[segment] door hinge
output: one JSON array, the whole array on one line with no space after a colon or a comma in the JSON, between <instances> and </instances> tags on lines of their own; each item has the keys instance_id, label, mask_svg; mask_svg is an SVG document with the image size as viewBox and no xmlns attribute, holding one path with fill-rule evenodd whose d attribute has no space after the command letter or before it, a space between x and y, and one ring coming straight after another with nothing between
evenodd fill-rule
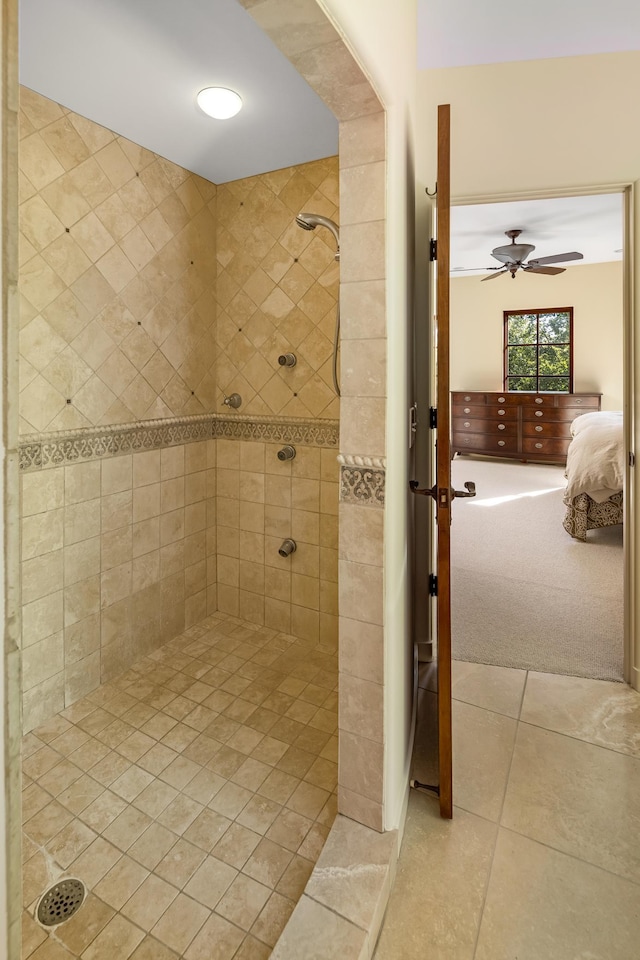
<instances>
[{"instance_id":1,"label":"door hinge","mask_svg":"<svg viewBox=\"0 0 640 960\"><path fill-rule=\"evenodd\" d=\"M414 403L410 408L409 413L409 448L411 449L414 443L418 425L417 408L417 404Z\"/></svg>"},{"instance_id":2,"label":"door hinge","mask_svg":"<svg viewBox=\"0 0 640 960\"><path fill-rule=\"evenodd\" d=\"M629 452L629 466L634 468L635 464L635 453L633 452Z\"/></svg>"},{"instance_id":3,"label":"door hinge","mask_svg":"<svg viewBox=\"0 0 640 960\"><path fill-rule=\"evenodd\" d=\"M429 258L431 262L435 261L437 258L437 240L431 237L429 248Z\"/></svg>"},{"instance_id":4,"label":"door hinge","mask_svg":"<svg viewBox=\"0 0 640 960\"><path fill-rule=\"evenodd\" d=\"M433 407L429 407L429 425L430 429L437 429L437 408Z\"/></svg>"},{"instance_id":5,"label":"door hinge","mask_svg":"<svg viewBox=\"0 0 640 960\"><path fill-rule=\"evenodd\" d=\"M431 573L428 578L428 588L429 596L433 597L437 596L438 590L438 579L435 574Z\"/></svg>"}]
</instances>

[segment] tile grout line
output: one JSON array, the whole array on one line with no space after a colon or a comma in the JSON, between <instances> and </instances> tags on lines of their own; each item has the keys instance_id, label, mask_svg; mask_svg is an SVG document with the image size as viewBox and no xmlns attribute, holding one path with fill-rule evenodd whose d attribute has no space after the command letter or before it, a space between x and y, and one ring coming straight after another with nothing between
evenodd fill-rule
<instances>
[{"instance_id":1,"label":"tile grout line","mask_svg":"<svg viewBox=\"0 0 640 960\"><path fill-rule=\"evenodd\" d=\"M580 857L575 854L559 848L507 826L500 826L499 828L540 846L566 857L574 861L585 865L608 875L629 883L640 888L640 879L635 880L588 860Z\"/></svg>"},{"instance_id":2,"label":"tile grout line","mask_svg":"<svg viewBox=\"0 0 640 960\"><path fill-rule=\"evenodd\" d=\"M494 838L490 865L489 865L477 927L473 950L473 958L476 957L477 951L487 898L494 866L496 850L502 817L507 793L516 746L521 712L526 690L529 672L527 671L525 677L516 726L512 746L511 752L500 809L497 820L495 822L496 829Z\"/></svg>"}]
</instances>

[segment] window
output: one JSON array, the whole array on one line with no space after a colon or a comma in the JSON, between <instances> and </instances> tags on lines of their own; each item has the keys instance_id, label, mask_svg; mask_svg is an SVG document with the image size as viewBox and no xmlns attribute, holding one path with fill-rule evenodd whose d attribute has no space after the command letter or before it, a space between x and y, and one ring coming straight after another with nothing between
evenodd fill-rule
<instances>
[{"instance_id":1,"label":"window","mask_svg":"<svg viewBox=\"0 0 640 960\"><path fill-rule=\"evenodd\" d=\"M509 391L526 391L543 392L547 391L573 392L573 354L572 345L573 323L573 309L569 307L504 312L504 388Z\"/></svg>"}]
</instances>

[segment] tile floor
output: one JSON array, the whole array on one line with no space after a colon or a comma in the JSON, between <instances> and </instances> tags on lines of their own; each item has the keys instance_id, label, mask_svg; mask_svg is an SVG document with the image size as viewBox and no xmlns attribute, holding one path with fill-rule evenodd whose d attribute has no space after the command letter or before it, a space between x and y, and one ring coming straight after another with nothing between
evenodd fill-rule
<instances>
[{"instance_id":1,"label":"tile floor","mask_svg":"<svg viewBox=\"0 0 640 960\"><path fill-rule=\"evenodd\" d=\"M264 960L270 952L301 894L335 817L337 770L337 657L334 651L217 613L133 666L120 680L105 684L24 738L23 819L24 959L53 960ZM88 896L77 915L48 933L33 918L37 901L46 888L61 876L79 877L88 887Z\"/></svg>"},{"instance_id":2,"label":"tile floor","mask_svg":"<svg viewBox=\"0 0 640 960\"><path fill-rule=\"evenodd\" d=\"M375 958L383 960L548 960L638 960L640 937L640 694L621 684L459 662L454 664L454 820L440 820L435 800L425 792L412 791L397 873ZM422 689L423 706L428 706L429 690Z\"/></svg>"}]
</instances>

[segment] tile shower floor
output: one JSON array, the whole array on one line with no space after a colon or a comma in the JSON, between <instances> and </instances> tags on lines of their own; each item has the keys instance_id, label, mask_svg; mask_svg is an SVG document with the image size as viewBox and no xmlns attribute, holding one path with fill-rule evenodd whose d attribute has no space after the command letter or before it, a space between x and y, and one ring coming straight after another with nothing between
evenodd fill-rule
<instances>
[{"instance_id":1,"label":"tile shower floor","mask_svg":"<svg viewBox=\"0 0 640 960\"><path fill-rule=\"evenodd\" d=\"M23 738L23 890L24 896L23 957L33 960L173 960L263 960L267 958L303 889L332 824L336 809L337 755L337 656L326 648L216 613L131 667L119 680L108 682ZM89 892L77 915L48 932L33 919L39 897L59 877L81 878Z\"/></svg>"}]
</instances>

